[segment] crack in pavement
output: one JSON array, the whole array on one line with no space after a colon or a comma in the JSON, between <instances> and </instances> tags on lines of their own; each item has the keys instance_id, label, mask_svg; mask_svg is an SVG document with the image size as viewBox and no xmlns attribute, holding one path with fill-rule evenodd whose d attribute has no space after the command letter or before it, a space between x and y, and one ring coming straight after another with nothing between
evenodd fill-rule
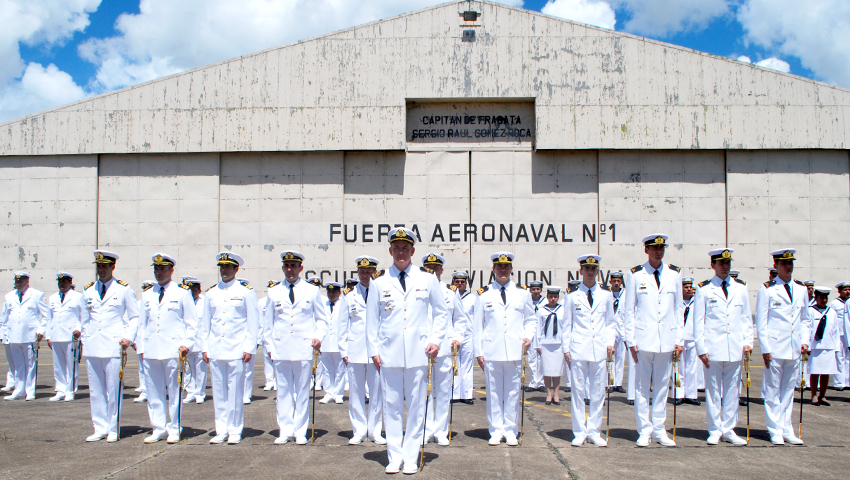
<instances>
[{"instance_id":1,"label":"crack in pavement","mask_svg":"<svg viewBox=\"0 0 850 480\"><path fill-rule=\"evenodd\" d=\"M573 471L565 457L561 454L560 449L553 444L543 429L541 423L537 421L531 410L527 406L523 405L523 410L536 428L538 433L549 448L558 460L567 470L571 478L578 480L579 476Z\"/></svg>"}]
</instances>

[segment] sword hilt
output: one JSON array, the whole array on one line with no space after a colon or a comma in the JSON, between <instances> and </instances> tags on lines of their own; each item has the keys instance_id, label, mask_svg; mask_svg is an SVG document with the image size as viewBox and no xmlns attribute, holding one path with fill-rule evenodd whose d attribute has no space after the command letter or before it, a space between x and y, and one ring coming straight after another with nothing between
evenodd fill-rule
<instances>
[{"instance_id":1,"label":"sword hilt","mask_svg":"<svg viewBox=\"0 0 850 480\"><path fill-rule=\"evenodd\" d=\"M313 352L313 357L312 372L311 370L312 375L316 375L319 352L318 351L314 349Z\"/></svg>"},{"instance_id":2,"label":"sword hilt","mask_svg":"<svg viewBox=\"0 0 850 480\"><path fill-rule=\"evenodd\" d=\"M453 346L452 349L453 375L457 376L459 372L457 360L457 353L458 355L457 347Z\"/></svg>"}]
</instances>

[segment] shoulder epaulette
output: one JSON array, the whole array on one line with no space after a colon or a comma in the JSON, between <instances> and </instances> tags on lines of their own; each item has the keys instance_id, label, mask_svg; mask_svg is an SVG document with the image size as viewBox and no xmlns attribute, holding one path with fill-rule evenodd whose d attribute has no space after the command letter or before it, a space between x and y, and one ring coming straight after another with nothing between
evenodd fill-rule
<instances>
[{"instance_id":1,"label":"shoulder epaulette","mask_svg":"<svg viewBox=\"0 0 850 480\"><path fill-rule=\"evenodd\" d=\"M349 292L350 294L351 288L346 288L344 289L343 290L343 294L347 295Z\"/></svg>"},{"instance_id":2,"label":"shoulder epaulette","mask_svg":"<svg viewBox=\"0 0 850 480\"><path fill-rule=\"evenodd\" d=\"M483 287L478 289L478 294L480 295L487 291L489 288L489 286L485 286Z\"/></svg>"},{"instance_id":3,"label":"shoulder epaulette","mask_svg":"<svg viewBox=\"0 0 850 480\"><path fill-rule=\"evenodd\" d=\"M567 289L567 293L571 293L575 291L579 288L577 283L574 285L568 285Z\"/></svg>"},{"instance_id":4,"label":"shoulder epaulette","mask_svg":"<svg viewBox=\"0 0 850 480\"><path fill-rule=\"evenodd\" d=\"M96 282L92 282L90 283L86 285L85 284L84 290L86 290L93 286L95 283Z\"/></svg>"},{"instance_id":5,"label":"shoulder epaulette","mask_svg":"<svg viewBox=\"0 0 850 480\"><path fill-rule=\"evenodd\" d=\"M602 285L600 283L600 289L607 291L610 291L610 288L608 286Z\"/></svg>"},{"instance_id":6,"label":"shoulder epaulette","mask_svg":"<svg viewBox=\"0 0 850 480\"><path fill-rule=\"evenodd\" d=\"M520 284L521 283L516 283L517 288L523 289L527 289L526 285Z\"/></svg>"},{"instance_id":7,"label":"shoulder epaulette","mask_svg":"<svg viewBox=\"0 0 850 480\"><path fill-rule=\"evenodd\" d=\"M268 287L266 288L271 288L276 286L280 284L282 282L278 281L270 281Z\"/></svg>"},{"instance_id":8,"label":"shoulder epaulette","mask_svg":"<svg viewBox=\"0 0 850 480\"><path fill-rule=\"evenodd\" d=\"M703 287L711 282L710 278L709 280L705 280L699 283L698 285L699 287Z\"/></svg>"},{"instance_id":9,"label":"shoulder epaulette","mask_svg":"<svg viewBox=\"0 0 850 480\"><path fill-rule=\"evenodd\" d=\"M794 280L794 283L798 284L802 286L805 286L802 282L798 280Z\"/></svg>"},{"instance_id":10,"label":"shoulder epaulette","mask_svg":"<svg viewBox=\"0 0 850 480\"><path fill-rule=\"evenodd\" d=\"M211 286L205 291L209 291L211 290L217 286L217 284L215 284Z\"/></svg>"},{"instance_id":11,"label":"shoulder epaulette","mask_svg":"<svg viewBox=\"0 0 850 480\"><path fill-rule=\"evenodd\" d=\"M143 291L147 291L153 288L153 285L148 285L143 288Z\"/></svg>"},{"instance_id":12,"label":"shoulder epaulette","mask_svg":"<svg viewBox=\"0 0 850 480\"><path fill-rule=\"evenodd\" d=\"M191 287L187 285L183 284L180 284L180 287L186 290L191 290Z\"/></svg>"},{"instance_id":13,"label":"shoulder epaulette","mask_svg":"<svg viewBox=\"0 0 850 480\"><path fill-rule=\"evenodd\" d=\"M635 273L642 270L643 269L643 265L639 265L630 269L631 272L634 273Z\"/></svg>"},{"instance_id":14,"label":"shoulder epaulette","mask_svg":"<svg viewBox=\"0 0 850 480\"><path fill-rule=\"evenodd\" d=\"M432 271L424 267L420 267L420 271L428 273L433 273Z\"/></svg>"},{"instance_id":15,"label":"shoulder epaulette","mask_svg":"<svg viewBox=\"0 0 850 480\"><path fill-rule=\"evenodd\" d=\"M447 288L453 291L457 291L457 287L456 286L451 284L446 284Z\"/></svg>"},{"instance_id":16,"label":"shoulder epaulette","mask_svg":"<svg viewBox=\"0 0 850 480\"><path fill-rule=\"evenodd\" d=\"M775 280L771 280L769 281L764 283L763 285L768 288L769 288L776 285L776 281Z\"/></svg>"},{"instance_id":17,"label":"shoulder epaulette","mask_svg":"<svg viewBox=\"0 0 850 480\"><path fill-rule=\"evenodd\" d=\"M741 285L746 285L746 282L740 279L736 278L734 280L738 283L743 284Z\"/></svg>"},{"instance_id":18,"label":"shoulder epaulette","mask_svg":"<svg viewBox=\"0 0 850 480\"><path fill-rule=\"evenodd\" d=\"M117 283L123 286L127 286L130 285L126 282L122 280L116 280Z\"/></svg>"},{"instance_id":19,"label":"shoulder epaulette","mask_svg":"<svg viewBox=\"0 0 850 480\"><path fill-rule=\"evenodd\" d=\"M376 279L385 274L385 270L379 270L381 271L376 271L372 276L373 279Z\"/></svg>"},{"instance_id":20,"label":"shoulder epaulette","mask_svg":"<svg viewBox=\"0 0 850 480\"><path fill-rule=\"evenodd\" d=\"M670 264L668 264L668 268L672 270L677 272L678 274L681 270L681 268L677 266Z\"/></svg>"},{"instance_id":21,"label":"shoulder epaulette","mask_svg":"<svg viewBox=\"0 0 850 480\"><path fill-rule=\"evenodd\" d=\"M248 283L246 282L240 282L240 284L249 289L249 290L254 288Z\"/></svg>"}]
</instances>

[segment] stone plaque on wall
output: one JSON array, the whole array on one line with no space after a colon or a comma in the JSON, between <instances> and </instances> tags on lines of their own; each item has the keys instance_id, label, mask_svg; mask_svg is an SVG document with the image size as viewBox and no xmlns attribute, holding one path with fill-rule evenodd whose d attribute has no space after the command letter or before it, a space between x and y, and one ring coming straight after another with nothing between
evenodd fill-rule
<instances>
[{"instance_id":1,"label":"stone plaque on wall","mask_svg":"<svg viewBox=\"0 0 850 480\"><path fill-rule=\"evenodd\" d=\"M534 141L535 129L534 101L527 99L508 100L464 101L451 102L443 101L411 100L407 101L406 128L406 139L408 150L427 150L461 148L512 150L531 150Z\"/></svg>"}]
</instances>

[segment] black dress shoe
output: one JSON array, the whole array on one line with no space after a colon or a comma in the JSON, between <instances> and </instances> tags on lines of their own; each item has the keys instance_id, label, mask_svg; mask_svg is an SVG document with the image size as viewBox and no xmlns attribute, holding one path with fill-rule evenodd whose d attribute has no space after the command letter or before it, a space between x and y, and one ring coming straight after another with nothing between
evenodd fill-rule
<instances>
[{"instance_id":1,"label":"black dress shoe","mask_svg":"<svg viewBox=\"0 0 850 480\"><path fill-rule=\"evenodd\" d=\"M564 391L570 393L571 393L571 387L564 387Z\"/></svg>"},{"instance_id":2,"label":"black dress shoe","mask_svg":"<svg viewBox=\"0 0 850 480\"><path fill-rule=\"evenodd\" d=\"M819 406L820 404L820 402L815 399L812 399L811 401L811 405L814 406Z\"/></svg>"},{"instance_id":3,"label":"black dress shoe","mask_svg":"<svg viewBox=\"0 0 850 480\"><path fill-rule=\"evenodd\" d=\"M701 402L697 399L692 399L686 398L682 400L685 401L683 402L691 405L695 405L697 406L701 405Z\"/></svg>"},{"instance_id":4,"label":"black dress shoe","mask_svg":"<svg viewBox=\"0 0 850 480\"><path fill-rule=\"evenodd\" d=\"M553 401L552 403L555 405L561 405L561 402L559 401Z\"/></svg>"},{"instance_id":5,"label":"black dress shoe","mask_svg":"<svg viewBox=\"0 0 850 480\"><path fill-rule=\"evenodd\" d=\"M634 400L628 400L628 405L633 406L634 404Z\"/></svg>"},{"instance_id":6,"label":"black dress shoe","mask_svg":"<svg viewBox=\"0 0 850 480\"><path fill-rule=\"evenodd\" d=\"M585 405L590 405L590 400L587 398L585 399L584 400Z\"/></svg>"},{"instance_id":7,"label":"black dress shoe","mask_svg":"<svg viewBox=\"0 0 850 480\"><path fill-rule=\"evenodd\" d=\"M545 405L551 405L552 403L552 402L547 400L546 402L545 400Z\"/></svg>"},{"instance_id":8,"label":"black dress shoe","mask_svg":"<svg viewBox=\"0 0 850 480\"><path fill-rule=\"evenodd\" d=\"M747 406L747 400L743 399L739 399L739 405L742 406Z\"/></svg>"},{"instance_id":9,"label":"black dress shoe","mask_svg":"<svg viewBox=\"0 0 850 480\"><path fill-rule=\"evenodd\" d=\"M824 399L819 399L819 402L818 402L820 406L830 406L830 403L828 402Z\"/></svg>"},{"instance_id":10,"label":"black dress shoe","mask_svg":"<svg viewBox=\"0 0 850 480\"><path fill-rule=\"evenodd\" d=\"M613 391L619 393L627 393L627 391L621 386L617 386L615 387L614 387Z\"/></svg>"},{"instance_id":11,"label":"black dress shoe","mask_svg":"<svg viewBox=\"0 0 850 480\"><path fill-rule=\"evenodd\" d=\"M542 386L537 388L537 391L544 393L546 392L546 390L545 386Z\"/></svg>"},{"instance_id":12,"label":"black dress shoe","mask_svg":"<svg viewBox=\"0 0 850 480\"><path fill-rule=\"evenodd\" d=\"M674 405L681 405L683 403L683 399L675 399L674 401Z\"/></svg>"},{"instance_id":13,"label":"black dress shoe","mask_svg":"<svg viewBox=\"0 0 850 480\"><path fill-rule=\"evenodd\" d=\"M469 399L465 400L465 402L467 405L474 405L474 399Z\"/></svg>"}]
</instances>

